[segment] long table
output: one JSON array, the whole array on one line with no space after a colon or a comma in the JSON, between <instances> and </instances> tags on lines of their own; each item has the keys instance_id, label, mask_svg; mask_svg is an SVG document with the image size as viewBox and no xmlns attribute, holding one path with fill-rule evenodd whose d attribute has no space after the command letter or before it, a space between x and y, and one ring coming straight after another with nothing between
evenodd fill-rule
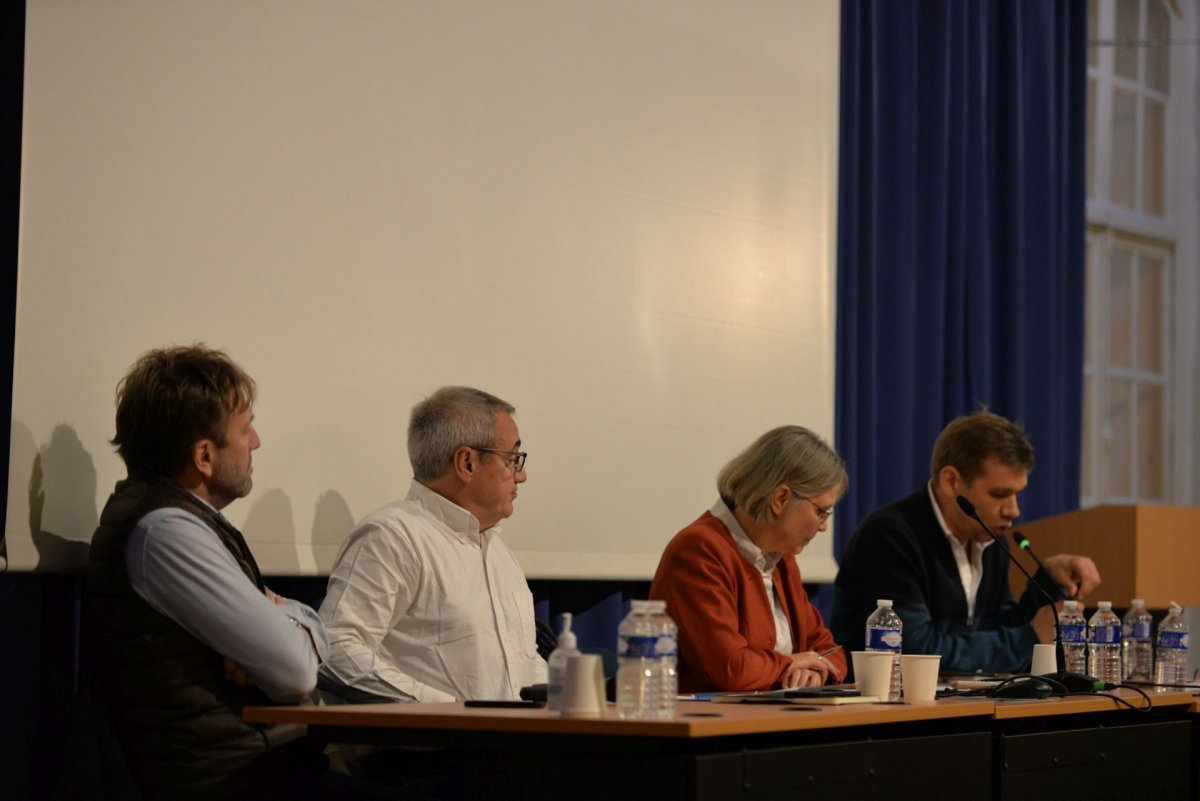
<instances>
[{"instance_id":1,"label":"long table","mask_svg":"<svg viewBox=\"0 0 1200 801\"><path fill-rule=\"evenodd\" d=\"M1132 711L1103 696L1057 698L1038 701L999 701L981 698L883 705L863 704L828 707L681 702L676 717L661 721L620 720L611 713L603 718L561 718L539 709L480 709L449 703L246 708L246 721L302 723L330 741L454 747L468 751L463 779L467 797L492 798L650 799L710 801L827 798L835 791L842 799L989 799L1129 797L1122 789L1154 783L1158 797L1188 799L1192 790L1190 692L1152 692L1153 711ZM1118 691L1131 705L1145 707L1141 697L1129 691Z\"/></svg>"}]
</instances>

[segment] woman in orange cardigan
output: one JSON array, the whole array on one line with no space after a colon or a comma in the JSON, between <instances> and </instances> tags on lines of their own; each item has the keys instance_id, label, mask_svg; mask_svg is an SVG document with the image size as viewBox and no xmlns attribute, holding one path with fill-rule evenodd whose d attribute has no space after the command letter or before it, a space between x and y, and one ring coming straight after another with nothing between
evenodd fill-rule
<instances>
[{"instance_id":1,"label":"woman in orange cardigan","mask_svg":"<svg viewBox=\"0 0 1200 801\"><path fill-rule=\"evenodd\" d=\"M789 688L839 682L846 676L846 657L841 649L824 654L836 645L818 610L807 600L795 556L823 529L834 506L847 489L848 478L843 461L819 436L800 426L785 426L768 431L722 469L717 480L719 498L712 508L675 536L663 552L649 596L667 601L667 610L679 627L679 688L681 692L762 690L777 687Z\"/></svg>"}]
</instances>

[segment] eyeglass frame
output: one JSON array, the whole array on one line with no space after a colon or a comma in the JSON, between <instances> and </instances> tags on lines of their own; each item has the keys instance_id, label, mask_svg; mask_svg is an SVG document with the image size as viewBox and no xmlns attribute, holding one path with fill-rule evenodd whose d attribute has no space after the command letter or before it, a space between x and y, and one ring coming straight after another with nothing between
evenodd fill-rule
<instances>
[{"instance_id":1,"label":"eyeglass frame","mask_svg":"<svg viewBox=\"0 0 1200 801\"><path fill-rule=\"evenodd\" d=\"M468 446L477 451L485 452L500 455L504 455L512 458L506 462L512 467L515 473L523 472L528 455L528 452L520 451L506 451L492 448L477 446Z\"/></svg>"},{"instance_id":2,"label":"eyeglass frame","mask_svg":"<svg viewBox=\"0 0 1200 801\"><path fill-rule=\"evenodd\" d=\"M808 501L816 511L820 523L823 524L830 518L834 511L834 507L825 508L817 504L810 498L801 494L789 486L789 490L796 498Z\"/></svg>"}]
</instances>

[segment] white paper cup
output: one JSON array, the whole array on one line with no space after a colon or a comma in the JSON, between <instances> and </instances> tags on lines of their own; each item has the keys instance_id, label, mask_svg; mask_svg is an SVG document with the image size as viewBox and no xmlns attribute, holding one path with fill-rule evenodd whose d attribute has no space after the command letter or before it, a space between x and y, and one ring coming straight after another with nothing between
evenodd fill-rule
<instances>
[{"instance_id":1,"label":"white paper cup","mask_svg":"<svg viewBox=\"0 0 1200 801\"><path fill-rule=\"evenodd\" d=\"M901 654L901 674L904 699L920 701L928 701L935 700L940 663L940 655L923 655Z\"/></svg>"},{"instance_id":2,"label":"white paper cup","mask_svg":"<svg viewBox=\"0 0 1200 801\"><path fill-rule=\"evenodd\" d=\"M562 716L604 716L606 705L602 660L599 654L583 654L570 657L567 662L563 696Z\"/></svg>"},{"instance_id":3,"label":"white paper cup","mask_svg":"<svg viewBox=\"0 0 1200 801\"><path fill-rule=\"evenodd\" d=\"M1055 644L1051 643L1034 644L1031 668L1031 675L1040 676L1054 673L1058 670L1056 650Z\"/></svg>"},{"instance_id":4,"label":"white paper cup","mask_svg":"<svg viewBox=\"0 0 1200 801\"><path fill-rule=\"evenodd\" d=\"M863 696L874 696L882 700L888 700L891 682L893 659L892 653L877 651L853 651L852 656L856 683L856 687Z\"/></svg>"}]
</instances>

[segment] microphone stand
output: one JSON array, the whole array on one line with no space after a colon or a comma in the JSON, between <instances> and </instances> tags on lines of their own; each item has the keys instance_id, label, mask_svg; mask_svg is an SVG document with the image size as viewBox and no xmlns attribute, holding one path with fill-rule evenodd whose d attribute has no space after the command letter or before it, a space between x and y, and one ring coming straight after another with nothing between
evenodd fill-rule
<instances>
[{"instance_id":1,"label":"microphone stand","mask_svg":"<svg viewBox=\"0 0 1200 801\"><path fill-rule=\"evenodd\" d=\"M1056 654L1058 670L1045 677L1060 684L1069 692L1093 692L1103 688L1103 684L1091 676L1065 671L1065 656L1062 642L1060 621L1055 599L1041 586L994 532L983 522L973 504L962 495L957 495L956 501L961 510L978 524L1027 578L1030 584L1049 602L1054 617ZM1044 565L1034 557L1039 566L1044 570Z\"/></svg>"},{"instance_id":2,"label":"microphone stand","mask_svg":"<svg viewBox=\"0 0 1200 801\"><path fill-rule=\"evenodd\" d=\"M1056 654L1057 664L1060 668L1065 670L1065 651L1061 636L1060 620L1056 605L1051 601L1054 609ZM1029 553L1041 571L1045 572L1045 566L1038 556L1033 552L1028 538L1014 529L1011 534L1018 548ZM1028 578L1029 574L1017 561L1010 550L1009 556ZM1030 577L1030 584L1035 584L1045 597L1050 597L1041 586ZM971 515L974 520L986 529L987 529L976 513ZM994 533L988 530L989 535L1000 542Z\"/></svg>"}]
</instances>

